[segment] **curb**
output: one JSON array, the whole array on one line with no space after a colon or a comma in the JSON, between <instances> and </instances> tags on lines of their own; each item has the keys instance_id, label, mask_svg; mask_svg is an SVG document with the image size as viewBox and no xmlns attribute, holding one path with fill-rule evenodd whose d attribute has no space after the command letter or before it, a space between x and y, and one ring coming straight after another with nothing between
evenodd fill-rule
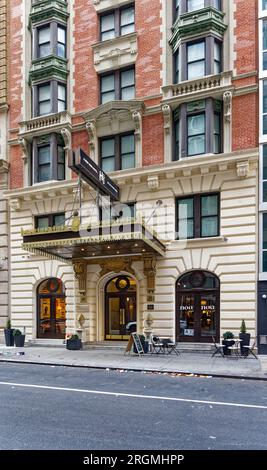
<instances>
[{"instance_id":1,"label":"curb","mask_svg":"<svg viewBox=\"0 0 267 470\"><path fill-rule=\"evenodd\" d=\"M246 376L242 375L231 375L211 373L212 374L198 372L188 371L170 370L146 369L125 367L105 366L97 366L83 365L62 363L40 362L33 361L0 359L0 362L7 363L25 364L45 366L65 367L74 368L90 369L99 370L122 371L126 372L130 371L132 372L147 373L170 374L181 374L181 376L191 376L207 378L223 378L244 380L263 381L267 381L267 377Z\"/></svg>"}]
</instances>

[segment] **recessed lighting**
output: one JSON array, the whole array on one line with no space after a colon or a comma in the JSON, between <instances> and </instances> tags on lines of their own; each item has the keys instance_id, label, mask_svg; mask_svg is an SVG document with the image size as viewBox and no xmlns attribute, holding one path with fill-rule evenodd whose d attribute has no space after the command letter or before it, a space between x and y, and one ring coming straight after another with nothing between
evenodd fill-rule
<instances>
[{"instance_id":1,"label":"recessed lighting","mask_svg":"<svg viewBox=\"0 0 267 470\"><path fill-rule=\"evenodd\" d=\"M81 248L81 251L85 251L85 249L83 248Z\"/></svg>"},{"instance_id":2,"label":"recessed lighting","mask_svg":"<svg viewBox=\"0 0 267 470\"><path fill-rule=\"evenodd\" d=\"M117 250L117 254L120 254L119 250L118 252Z\"/></svg>"},{"instance_id":3,"label":"recessed lighting","mask_svg":"<svg viewBox=\"0 0 267 470\"><path fill-rule=\"evenodd\" d=\"M147 250L143 249L142 248L142 252L145 252Z\"/></svg>"},{"instance_id":4,"label":"recessed lighting","mask_svg":"<svg viewBox=\"0 0 267 470\"><path fill-rule=\"evenodd\" d=\"M92 253L92 256L95 256L95 253Z\"/></svg>"},{"instance_id":5,"label":"recessed lighting","mask_svg":"<svg viewBox=\"0 0 267 470\"><path fill-rule=\"evenodd\" d=\"M137 243L133 246L138 247L138 244Z\"/></svg>"},{"instance_id":6,"label":"recessed lighting","mask_svg":"<svg viewBox=\"0 0 267 470\"><path fill-rule=\"evenodd\" d=\"M108 246L106 247L109 249L112 247Z\"/></svg>"}]
</instances>

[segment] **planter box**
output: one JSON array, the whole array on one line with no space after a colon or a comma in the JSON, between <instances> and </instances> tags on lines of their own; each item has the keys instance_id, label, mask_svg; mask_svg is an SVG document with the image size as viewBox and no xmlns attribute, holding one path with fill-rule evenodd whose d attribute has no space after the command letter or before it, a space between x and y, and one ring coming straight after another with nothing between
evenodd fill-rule
<instances>
[{"instance_id":1,"label":"planter box","mask_svg":"<svg viewBox=\"0 0 267 470\"><path fill-rule=\"evenodd\" d=\"M235 343L235 341L234 340L228 341L230 340L224 340L223 339L222 344L226 346L224 349L224 355L231 355L231 350L228 349L229 346L233 346Z\"/></svg>"},{"instance_id":2,"label":"planter box","mask_svg":"<svg viewBox=\"0 0 267 470\"><path fill-rule=\"evenodd\" d=\"M13 333L14 329L4 329L5 340L6 346L14 346L14 338Z\"/></svg>"},{"instance_id":3,"label":"planter box","mask_svg":"<svg viewBox=\"0 0 267 470\"><path fill-rule=\"evenodd\" d=\"M245 346L249 346L250 344L250 333L239 333L239 338L243 340L242 341L240 344L241 352L242 355L247 355L248 353L248 349L243 347Z\"/></svg>"},{"instance_id":4,"label":"planter box","mask_svg":"<svg viewBox=\"0 0 267 470\"><path fill-rule=\"evenodd\" d=\"M24 347L25 339L25 335L15 335L14 338L15 346L18 347Z\"/></svg>"},{"instance_id":5,"label":"planter box","mask_svg":"<svg viewBox=\"0 0 267 470\"><path fill-rule=\"evenodd\" d=\"M66 342L66 349L71 350L78 350L82 349L82 344L81 339L72 339L74 340L68 339Z\"/></svg>"}]
</instances>

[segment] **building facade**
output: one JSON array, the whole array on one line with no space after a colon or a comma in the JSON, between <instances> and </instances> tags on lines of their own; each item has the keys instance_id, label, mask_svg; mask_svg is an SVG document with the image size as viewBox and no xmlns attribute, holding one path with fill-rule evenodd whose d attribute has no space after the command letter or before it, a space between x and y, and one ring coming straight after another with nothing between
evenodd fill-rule
<instances>
[{"instance_id":1,"label":"building facade","mask_svg":"<svg viewBox=\"0 0 267 470\"><path fill-rule=\"evenodd\" d=\"M8 135L10 172L10 186L6 194L10 209L11 314L13 327L26 327L27 338L36 341L63 339L66 333L79 332L85 342L128 338L127 323L142 331L148 314L153 316L153 333L187 342L209 343L228 329L238 334L242 318L253 337L257 335L258 153L258 12L255 0L153 0L52 0L10 0L10 35L9 122ZM120 189L120 202L109 204L107 198L76 176L70 167L72 151L81 156L80 147L101 169L99 176L103 183L106 173Z\"/></svg>"},{"instance_id":2,"label":"building facade","mask_svg":"<svg viewBox=\"0 0 267 470\"><path fill-rule=\"evenodd\" d=\"M0 339L1 337L1 331L6 325L9 313L8 310L8 209L7 202L3 195L4 191L6 191L8 187L7 135L8 98L7 71L7 49L8 27L8 5L6 0L1 0L0 3L0 311Z\"/></svg>"}]
</instances>

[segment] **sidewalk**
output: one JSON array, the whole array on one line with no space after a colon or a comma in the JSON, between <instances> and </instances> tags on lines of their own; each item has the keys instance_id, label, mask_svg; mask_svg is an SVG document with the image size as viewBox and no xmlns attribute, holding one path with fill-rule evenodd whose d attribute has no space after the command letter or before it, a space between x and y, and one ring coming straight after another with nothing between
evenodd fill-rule
<instances>
[{"instance_id":1,"label":"sidewalk","mask_svg":"<svg viewBox=\"0 0 267 470\"><path fill-rule=\"evenodd\" d=\"M70 351L64 348L44 347L30 347L20 348L6 347L0 344L0 361L4 362L31 363L51 365L70 366L94 368L135 370L140 371L171 372L214 376L248 378L267 380L267 356L259 356L259 361L251 357L246 359L226 358L217 355L213 358L208 354L204 354L182 353L179 357L174 354L170 355L152 355L148 354L140 356L133 353L129 355L124 355L124 350L113 350L88 348L78 351ZM20 355L21 352L25 354Z\"/></svg>"}]
</instances>

